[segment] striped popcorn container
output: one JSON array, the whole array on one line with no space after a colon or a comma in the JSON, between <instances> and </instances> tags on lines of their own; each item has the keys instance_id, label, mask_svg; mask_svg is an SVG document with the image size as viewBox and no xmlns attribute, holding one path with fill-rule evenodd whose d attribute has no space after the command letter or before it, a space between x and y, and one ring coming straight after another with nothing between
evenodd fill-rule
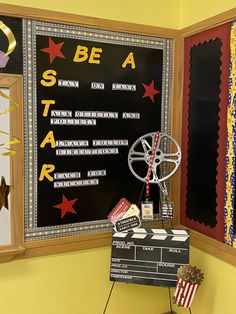
<instances>
[{"instance_id":1,"label":"striped popcorn container","mask_svg":"<svg viewBox=\"0 0 236 314\"><path fill-rule=\"evenodd\" d=\"M178 278L175 293L173 299L173 303L175 303L179 306L185 307L188 308L190 307L194 298L196 292L204 277L204 276L200 269L197 268L190 265L184 265L186 266L181 266L178 270L177 274Z\"/></svg>"}]
</instances>

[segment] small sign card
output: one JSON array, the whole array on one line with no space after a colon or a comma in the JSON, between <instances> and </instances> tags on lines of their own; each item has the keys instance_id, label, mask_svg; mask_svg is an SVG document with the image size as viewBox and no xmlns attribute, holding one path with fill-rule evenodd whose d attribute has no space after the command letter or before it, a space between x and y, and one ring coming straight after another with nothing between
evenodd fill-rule
<instances>
[{"instance_id":1,"label":"small sign card","mask_svg":"<svg viewBox=\"0 0 236 314\"><path fill-rule=\"evenodd\" d=\"M133 215L135 216L131 216L127 218L125 218L120 220L115 223L115 230L118 232L122 232L130 230L134 228L138 228L140 225L141 224L139 216Z\"/></svg>"},{"instance_id":2,"label":"small sign card","mask_svg":"<svg viewBox=\"0 0 236 314\"><path fill-rule=\"evenodd\" d=\"M153 202L151 201L143 201L141 204L142 219L145 220L153 220Z\"/></svg>"}]
</instances>

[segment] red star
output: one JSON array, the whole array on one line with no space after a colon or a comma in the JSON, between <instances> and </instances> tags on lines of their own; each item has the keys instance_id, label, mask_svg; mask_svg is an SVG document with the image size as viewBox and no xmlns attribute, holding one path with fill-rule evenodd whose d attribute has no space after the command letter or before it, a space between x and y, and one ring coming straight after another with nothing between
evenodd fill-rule
<instances>
[{"instance_id":1,"label":"red star","mask_svg":"<svg viewBox=\"0 0 236 314\"><path fill-rule=\"evenodd\" d=\"M54 206L53 207L61 209L61 218L63 218L67 212L71 212L72 213L77 214L77 213L73 207L72 207L74 203L79 199L77 198L72 200L68 200L63 193L62 203L58 204Z\"/></svg>"},{"instance_id":2,"label":"red star","mask_svg":"<svg viewBox=\"0 0 236 314\"><path fill-rule=\"evenodd\" d=\"M153 79L150 85L145 85L147 84L142 83L144 88L145 88L145 95L144 93L143 98L148 97L152 100L153 104L154 102L154 96L155 94L159 94L161 92L157 90L154 87L154 81Z\"/></svg>"},{"instance_id":3,"label":"red star","mask_svg":"<svg viewBox=\"0 0 236 314\"><path fill-rule=\"evenodd\" d=\"M49 53L50 57L50 64L56 58L54 57L59 57L65 59L65 57L60 50L64 44L64 42L61 42L57 44L49 37L49 46L40 50L41 51L48 53Z\"/></svg>"}]
</instances>

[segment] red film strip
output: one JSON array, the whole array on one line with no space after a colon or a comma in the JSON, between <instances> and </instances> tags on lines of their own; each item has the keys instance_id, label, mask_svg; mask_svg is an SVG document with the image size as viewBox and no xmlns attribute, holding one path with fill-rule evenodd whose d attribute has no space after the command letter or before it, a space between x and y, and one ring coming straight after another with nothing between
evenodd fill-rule
<instances>
[{"instance_id":1,"label":"red film strip","mask_svg":"<svg viewBox=\"0 0 236 314\"><path fill-rule=\"evenodd\" d=\"M153 163L155 155L158 142L159 138L159 132L157 131L155 135L154 144L153 143L152 154L150 160L149 166L146 179L146 199L149 199L150 193L150 179Z\"/></svg>"}]
</instances>

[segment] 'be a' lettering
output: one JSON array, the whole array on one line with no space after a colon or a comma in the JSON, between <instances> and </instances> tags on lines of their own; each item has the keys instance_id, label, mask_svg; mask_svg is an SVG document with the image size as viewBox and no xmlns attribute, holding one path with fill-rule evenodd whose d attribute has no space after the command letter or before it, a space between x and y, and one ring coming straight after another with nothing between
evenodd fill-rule
<instances>
[{"instance_id":1,"label":"'be a' lettering","mask_svg":"<svg viewBox=\"0 0 236 314\"><path fill-rule=\"evenodd\" d=\"M93 64L100 64L100 59L102 51L102 48L92 47L90 55L89 56L88 47L78 45L73 59L74 62L83 62L87 60L88 58L88 63Z\"/></svg>"}]
</instances>

